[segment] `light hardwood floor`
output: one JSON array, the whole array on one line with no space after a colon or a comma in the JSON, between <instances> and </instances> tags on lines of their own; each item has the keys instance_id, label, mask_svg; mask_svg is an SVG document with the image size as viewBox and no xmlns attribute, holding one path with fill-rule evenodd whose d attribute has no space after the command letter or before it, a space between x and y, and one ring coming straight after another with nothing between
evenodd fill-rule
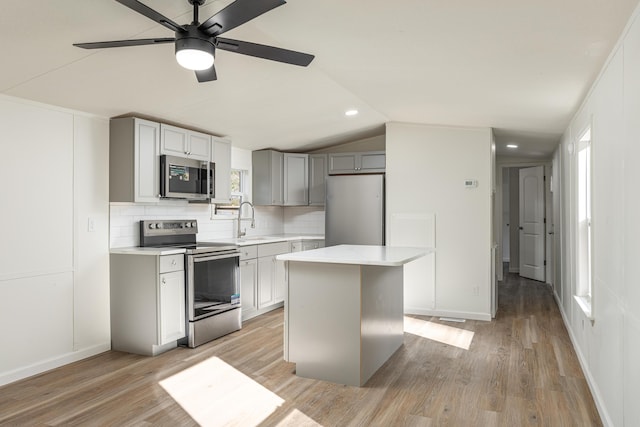
<instances>
[{"instance_id":1,"label":"light hardwood floor","mask_svg":"<svg viewBox=\"0 0 640 427\"><path fill-rule=\"evenodd\" d=\"M179 348L153 358L117 352L109 352L0 388L0 425L164 425L365 426L602 426L591 395L550 290L546 285L507 274L505 282L499 285L499 311L495 321L444 322L432 317L414 316L417 333L405 333L405 343L363 388L345 386L294 376L295 365L282 360L283 311L278 310L246 322L242 330L195 349ZM473 336L468 351L460 342L472 332Z\"/></svg>"}]
</instances>

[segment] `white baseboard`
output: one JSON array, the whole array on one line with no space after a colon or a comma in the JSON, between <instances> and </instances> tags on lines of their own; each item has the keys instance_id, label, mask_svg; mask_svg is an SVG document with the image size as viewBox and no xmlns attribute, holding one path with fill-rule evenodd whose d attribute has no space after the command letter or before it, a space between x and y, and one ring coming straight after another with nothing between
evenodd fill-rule
<instances>
[{"instance_id":1,"label":"white baseboard","mask_svg":"<svg viewBox=\"0 0 640 427\"><path fill-rule=\"evenodd\" d=\"M558 295L554 290L554 298L561 314L564 323L569 335L572 344L575 351L591 392L593 396L596 407L605 427L613 427L614 425L606 408L599 389L590 371L589 366L585 357L577 343L577 340L574 334Z\"/></svg>"},{"instance_id":2,"label":"white baseboard","mask_svg":"<svg viewBox=\"0 0 640 427\"><path fill-rule=\"evenodd\" d=\"M426 316L433 316L444 317L459 318L471 320L491 321L492 317L490 313L464 312L453 311L445 310L432 310L416 307L409 307L405 306L404 311L405 314L421 315Z\"/></svg>"},{"instance_id":3,"label":"white baseboard","mask_svg":"<svg viewBox=\"0 0 640 427\"><path fill-rule=\"evenodd\" d=\"M111 348L111 342L100 344L80 350L65 354L7 372L0 373L0 386L4 385L42 373L52 369L72 363L110 350Z\"/></svg>"}]
</instances>

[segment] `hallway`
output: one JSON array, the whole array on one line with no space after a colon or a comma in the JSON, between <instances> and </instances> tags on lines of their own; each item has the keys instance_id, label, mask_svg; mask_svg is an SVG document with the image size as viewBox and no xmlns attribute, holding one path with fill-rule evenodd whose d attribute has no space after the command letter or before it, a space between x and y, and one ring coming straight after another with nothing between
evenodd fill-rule
<instances>
[{"instance_id":1,"label":"hallway","mask_svg":"<svg viewBox=\"0 0 640 427\"><path fill-rule=\"evenodd\" d=\"M572 426L602 426L589 390L549 287L545 284L520 278L514 274L506 274L505 281L499 284L499 309L495 321L444 322L435 317L408 316L405 321L405 343L363 388L350 387L294 376L295 365L282 361L283 311L278 310L246 322L243 329L195 349L180 348L152 358L112 351L0 388L0 425L197 425L282 426ZM218 377L218 370L226 372Z\"/></svg>"}]
</instances>

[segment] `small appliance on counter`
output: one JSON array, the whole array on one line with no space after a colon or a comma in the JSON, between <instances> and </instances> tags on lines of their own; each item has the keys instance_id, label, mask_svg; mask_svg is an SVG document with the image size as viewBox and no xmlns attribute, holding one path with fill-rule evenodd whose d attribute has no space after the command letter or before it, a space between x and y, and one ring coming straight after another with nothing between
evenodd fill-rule
<instances>
[{"instance_id":1,"label":"small appliance on counter","mask_svg":"<svg viewBox=\"0 0 640 427\"><path fill-rule=\"evenodd\" d=\"M196 242L197 220L140 220L140 247L172 247L185 249L186 317L187 345L192 348L237 330L241 328L241 308L239 294L239 260L240 252L237 246L229 243Z\"/></svg>"}]
</instances>

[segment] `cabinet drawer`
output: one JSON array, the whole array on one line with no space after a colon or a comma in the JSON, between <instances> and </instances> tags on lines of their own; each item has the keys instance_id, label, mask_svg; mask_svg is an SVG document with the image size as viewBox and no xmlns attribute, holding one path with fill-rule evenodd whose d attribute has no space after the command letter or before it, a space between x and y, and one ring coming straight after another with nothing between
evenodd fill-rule
<instances>
[{"instance_id":1,"label":"cabinet drawer","mask_svg":"<svg viewBox=\"0 0 640 427\"><path fill-rule=\"evenodd\" d=\"M321 248L322 247L324 247L324 241L322 240L306 240L302 242L302 249L303 251Z\"/></svg>"},{"instance_id":2,"label":"cabinet drawer","mask_svg":"<svg viewBox=\"0 0 640 427\"><path fill-rule=\"evenodd\" d=\"M177 254L175 255L168 255L160 256L160 273L165 273L175 271L184 270L184 254Z\"/></svg>"},{"instance_id":3,"label":"cabinet drawer","mask_svg":"<svg viewBox=\"0 0 640 427\"><path fill-rule=\"evenodd\" d=\"M290 251L290 242L278 242L274 243L263 244L258 246L258 257L272 256L280 254L289 253Z\"/></svg>"},{"instance_id":4,"label":"cabinet drawer","mask_svg":"<svg viewBox=\"0 0 640 427\"><path fill-rule=\"evenodd\" d=\"M255 245L251 245L249 246L243 246L239 247L240 253L240 260L252 259L257 257L257 246Z\"/></svg>"}]
</instances>

